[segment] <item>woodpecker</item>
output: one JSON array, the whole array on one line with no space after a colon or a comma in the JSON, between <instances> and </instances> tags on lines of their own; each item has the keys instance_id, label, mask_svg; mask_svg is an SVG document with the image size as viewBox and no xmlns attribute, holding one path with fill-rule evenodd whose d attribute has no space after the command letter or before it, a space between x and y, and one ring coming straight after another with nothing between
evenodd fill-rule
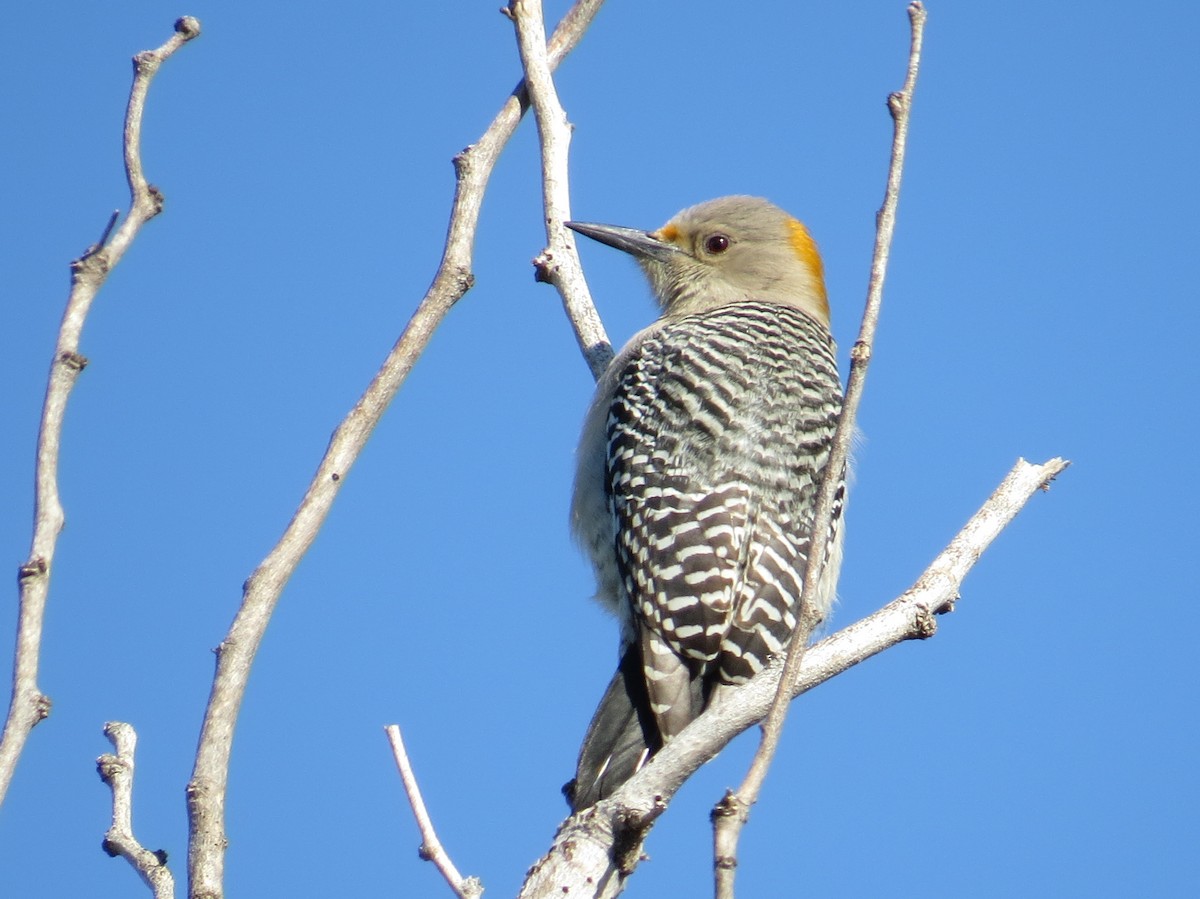
<instances>
[{"instance_id":1,"label":"woodpecker","mask_svg":"<svg viewBox=\"0 0 1200 899\"><path fill-rule=\"evenodd\" d=\"M747 681L785 648L795 625L810 544L815 503L843 400L820 255L805 225L764 199L731 195L685 209L656 231L568 221L568 228L633 256L648 279L662 316L631 339L603 374L582 430L571 513L573 532L595 568L598 600L617 614L621 625L620 662L584 737L575 777L563 790L576 812L611 794L725 690ZM840 472L824 567L817 574L816 611L823 620L832 605L841 558L845 473Z\"/></svg>"}]
</instances>

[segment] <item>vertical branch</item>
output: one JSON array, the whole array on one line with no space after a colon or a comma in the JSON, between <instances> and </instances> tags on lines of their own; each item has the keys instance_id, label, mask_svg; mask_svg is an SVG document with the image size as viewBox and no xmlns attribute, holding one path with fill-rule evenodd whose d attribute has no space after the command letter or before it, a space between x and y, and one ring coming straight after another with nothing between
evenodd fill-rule
<instances>
[{"instance_id":1,"label":"vertical branch","mask_svg":"<svg viewBox=\"0 0 1200 899\"><path fill-rule=\"evenodd\" d=\"M541 0L511 0L507 10L516 27L519 51L538 130L541 149L545 222L549 244L534 261L537 280L553 284L559 292L581 349L595 379L599 379L613 357L613 351L591 297L573 239L563 223L570 219L569 150L572 129L557 94L548 60Z\"/></svg>"},{"instance_id":2,"label":"vertical branch","mask_svg":"<svg viewBox=\"0 0 1200 899\"><path fill-rule=\"evenodd\" d=\"M858 409L871 356L894 227L904 161L910 111L920 63L926 11L919 0L908 5L911 33L909 60L903 89L888 96L888 108L895 126L884 203L877 217L877 231L866 304L859 335L851 353L851 367L843 407L815 507L812 533L817 536L829 532L837 485L846 467ZM819 572L825 564L827 545L823 539L813 539L810 546L796 627L792 634L781 678L762 730L762 739L744 781L736 792L728 791L712 812L714 843L714 888L717 899L733 899L738 839L752 805L756 802L775 753L809 637L817 622L812 613Z\"/></svg>"},{"instance_id":3,"label":"vertical branch","mask_svg":"<svg viewBox=\"0 0 1200 899\"><path fill-rule=\"evenodd\" d=\"M4 798L31 730L50 713L51 701L38 687L39 660L45 610L57 539L66 520L58 491L58 471L63 425L68 398L87 360L78 352L82 330L96 294L143 226L162 210L163 195L145 179L140 158L140 138L145 101L152 79L163 62L201 32L198 20L186 16L175 23L175 34L158 49L139 53L134 58L134 76L124 124L124 159L131 200L129 213L114 234L115 214L111 217L98 242L71 264L72 282L49 373L36 451L34 524L30 558L19 567L19 609L13 671L13 690L0 748L0 805Z\"/></svg>"},{"instance_id":4,"label":"vertical branch","mask_svg":"<svg viewBox=\"0 0 1200 899\"><path fill-rule=\"evenodd\" d=\"M444 253L432 283L410 321L352 410L337 427L297 510L279 541L244 584L242 603L226 636L217 649L217 667L201 730L194 769L186 790L189 819L189 895L196 899L216 899L224 895L223 881L226 841L224 814L233 736L252 665L268 623L285 586L324 523L345 478L374 429L444 317L473 284L472 262L473 244L483 196L496 161L529 105L523 81L516 87L480 140L455 157L456 187ZM556 66L579 42L603 0L578 0L562 19L549 44L549 66Z\"/></svg>"},{"instance_id":5,"label":"vertical branch","mask_svg":"<svg viewBox=\"0 0 1200 899\"><path fill-rule=\"evenodd\" d=\"M117 753L101 755L96 761L100 778L110 787L112 794L112 824L105 836L102 846L111 857L124 857L134 868L153 892L155 899L174 899L174 879L168 867L165 850L149 851L137 841L132 829L132 796L137 736L133 726L120 722L110 722L105 725L104 731Z\"/></svg>"}]
</instances>

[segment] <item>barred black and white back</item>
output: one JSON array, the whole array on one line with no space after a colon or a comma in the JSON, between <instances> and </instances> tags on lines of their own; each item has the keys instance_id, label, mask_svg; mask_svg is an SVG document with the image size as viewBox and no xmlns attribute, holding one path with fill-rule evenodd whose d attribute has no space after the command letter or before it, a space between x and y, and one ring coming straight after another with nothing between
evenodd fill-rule
<instances>
[{"instance_id":1,"label":"barred black and white back","mask_svg":"<svg viewBox=\"0 0 1200 899\"><path fill-rule=\"evenodd\" d=\"M605 376L589 426L603 458L603 497L576 493L577 518L603 502L609 525L581 535L590 546L602 594L624 618L621 664L591 724L567 798L579 809L610 793L701 712L718 688L743 683L783 650L794 627L811 537L813 508L842 403L834 347L827 326L796 306L749 300L660 321L629 343ZM821 618L832 604L841 553L843 483L839 488L817 600ZM581 470L600 461L581 459Z\"/></svg>"}]
</instances>

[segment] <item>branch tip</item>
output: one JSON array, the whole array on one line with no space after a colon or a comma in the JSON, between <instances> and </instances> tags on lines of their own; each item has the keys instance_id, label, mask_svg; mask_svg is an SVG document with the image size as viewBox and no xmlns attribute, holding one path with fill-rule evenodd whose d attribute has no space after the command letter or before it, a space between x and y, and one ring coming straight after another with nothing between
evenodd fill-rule
<instances>
[{"instance_id":1,"label":"branch tip","mask_svg":"<svg viewBox=\"0 0 1200 899\"><path fill-rule=\"evenodd\" d=\"M174 31L182 36L184 41L189 41L199 36L201 32L201 23L195 17L189 16L185 16L178 19L174 24Z\"/></svg>"},{"instance_id":2,"label":"branch tip","mask_svg":"<svg viewBox=\"0 0 1200 899\"><path fill-rule=\"evenodd\" d=\"M104 248L111 236L120 215L119 209L112 212L100 237L96 243L92 245L83 253L81 258L88 258Z\"/></svg>"},{"instance_id":3,"label":"branch tip","mask_svg":"<svg viewBox=\"0 0 1200 899\"><path fill-rule=\"evenodd\" d=\"M1055 457L1045 463L1043 467L1048 468L1050 472L1042 482L1039 489L1043 492L1049 492L1050 487L1057 477L1064 472L1073 462L1059 457Z\"/></svg>"},{"instance_id":4,"label":"branch tip","mask_svg":"<svg viewBox=\"0 0 1200 899\"><path fill-rule=\"evenodd\" d=\"M135 766L134 756L137 740L136 732L131 725L121 722L107 722L102 730L113 746L116 752L101 755L97 760L97 767L100 778L110 788L112 796L112 822L102 842L102 850L111 857L123 857L153 891L155 899L170 899L174 894L174 878L167 866L167 853L162 849L151 851L144 848L134 835L132 824L132 797Z\"/></svg>"},{"instance_id":5,"label":"branch tip","mask_svg":"<svg viewBox=\"0 0 1200 899\"><path fill-rule=\"evenodd\" d=\"M438 838L422 796L398 725L392 724L384 728L393 752L393 757L422 839L418 849L418 857L435 865L452 891L461 899L474 899L482 894L483 888L478 878L461 875Z\"/></svg>"}]
</instances>

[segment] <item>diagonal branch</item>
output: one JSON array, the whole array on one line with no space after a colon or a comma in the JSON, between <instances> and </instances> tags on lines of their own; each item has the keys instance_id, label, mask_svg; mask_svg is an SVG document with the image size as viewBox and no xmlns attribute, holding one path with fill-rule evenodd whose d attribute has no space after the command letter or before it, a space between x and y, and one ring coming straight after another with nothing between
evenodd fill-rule
<instances>
[{"instance_id":1,"label":"diagonal branch","mask_svg":"<svg viewBox=\"0 0 1200 899\"><path fill-rule=\"evenodd\" d=\"M471 267L474 238L483 195L499 155L529 105L522 83L518 85L478 142L455 156L456 186L445 250L434 280L409 323L360 399L335 431L294 516L280 540L245 583L242 602L229 631L218 648L216 671L201 731L195 765L187 789L189 821L189 894L200 899L222 897L225 848L224 810L234 730L255 655L282 591L331 510L344 478L443 318L474 282ZM556 66L576 45L600 6L601 0L577 0L558 26L549 46L550 66Z\"/></svg>"},{"instance_id":2,"label":"diagonal branch","mask_svg":"<svg viewBox=\"0 0 1200 899\"><path fill-rule=\"evenodd\" d=\"M167 865L166 851L152 851L145 849L134 836L132 825L132 796L137 734L131 725L119 722L108 722L103 730L115 749L115 754L105 754L96 759L100 778L110 787L112 794L113 820L102 844L104 851L114 857L124 857L152 890L155 899L174 899L174 879Z\"/></svg>"},{"instance_id":3,"label":"diagonal branch","mask_svg":"<svg viewBox=\"0 0 1200 899\"><path fill-rule=\"evenodd\" d=\"M545 899L565 895L585 895L594 899L609 899L619 894L640 860L641 845L653 823L685 781L740 733L764 719L777 691L783 665L773 664L723 701L713 705L669 743L612 796L568 819L560 828L549 851L531 868L520 895L521 899ZM909 590L874 614L847 627L807 649L790 693L791 699L904 640L929 638L936 631L935 615L950 611L958 598L962 581L980 556L1037 491L1043 489L1070 464L1057 457L1037 466L1020 459L995 491Z\"/></svg>"},{"instance_id":4,"label":"diagonal branch","mask_svg":"<svg viewBox=\"0 0 1200 899\"><path fill-rule=\"evenodd\" d=\"M438 869L458 899L477 899L485 890L477 877L464 878L453 863L436 834L408 756L399 726L392 724L385 728L399 773L422 838L419 855L424 860L432 862Z\"/></svg>"},{"instance_id":5,"label":"diagonal branch","mask_svg":"<svg viewBox=\"0 0 1200 899\"><path fill-rule=\"evenodd\" d=\"M151 81L162 63L201 32L198 20L186 16L175 23L175 34L156 50L141 52L134 57L134 75L124 123L124 161L131 198L130 211L114 234L117 212L109 220L99 241L71 264L72 285L60 328L46 388L36 453L34 525L30 557L18 570L20 596L14 662L12 696L0 746L0 805L4 799L23 749L33 727L50 714L51 701L38 687L39 660L45 610L57 539L66 520L58 491L58 471L63 425L68 399L87 359L78 352L82 329L98 291L145 224L162 210L163 198L158 189L146 182L140 158L140 138L145 102Z\"/></svg>"},{"instance_id":6,"label":"diagonal branch","mask_svg":"<svg viewBox=\"0 0 1200 899\"><path fill-rule=\"evenodd\" d=\"M811 531L815 536L829 532L838 484L846 467L878 321L899 196L911 106L920 63L926 12L919 0L907 7L912 32L906 79L901 90L888 96L888 107L895 127L884 203L877 217L876 239L867 296L859 337L851 353L852 362L845 398L830 456L822 478ZM712 812L714 843L714 884L716 899L733 899L738 840L751 808L757 800L780 739L795 683L812 630L820 623L813 613L817 585L820 579L815 575L825 566L828 546L824 539L811 540L796 626L792 634L778 689L762 727L762 738L745 778L736 792L728 791Z\"/></svg>"}]
</instances>

